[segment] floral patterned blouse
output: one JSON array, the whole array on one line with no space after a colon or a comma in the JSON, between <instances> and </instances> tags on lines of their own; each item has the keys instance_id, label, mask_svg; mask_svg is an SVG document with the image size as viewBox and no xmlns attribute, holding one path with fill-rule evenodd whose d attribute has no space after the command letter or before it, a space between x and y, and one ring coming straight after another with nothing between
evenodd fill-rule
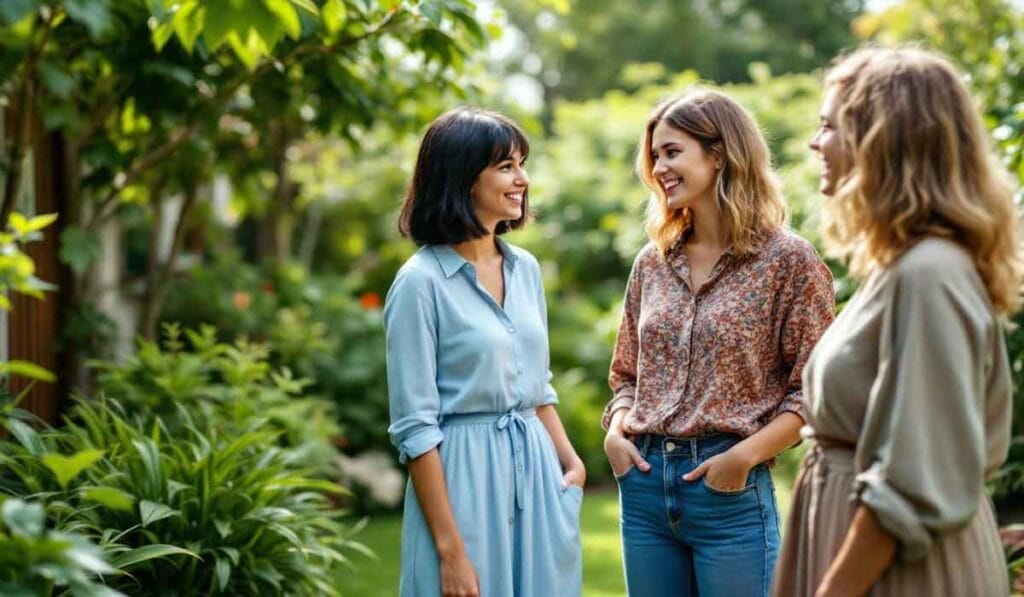
<instances>
[{"instance_id":1,"label":"floral patterned blouse","mask_svg":"<svg viewBox=\"0 0 1024 597\"><path fill-rule=\"evenodd\" d=\"M623 430L632 434L650 433L680 437L698 437L720 432L748 437L786 410L805 418L801 382L802 368L818 339L834 318L835 300L831 273L809 243L782 227L770 235L758 252L740 257L727 249L696 294L690 290L690 269L684 243L679 241L663 255L653 244L646 245L636 257L627 285L623 312L608 380L614 396L605 408L602 424L607 429L614 410L629 408Z\"/></svg>"}]
</instances>

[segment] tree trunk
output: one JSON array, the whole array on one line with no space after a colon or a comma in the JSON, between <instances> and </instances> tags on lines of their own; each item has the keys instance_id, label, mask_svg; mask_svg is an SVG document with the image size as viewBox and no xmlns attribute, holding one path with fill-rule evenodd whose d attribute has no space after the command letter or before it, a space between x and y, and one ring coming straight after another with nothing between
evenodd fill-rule
<instances>
[{"instance_id":1,"label":"tree trunk","mask_svg":"<svg viewBox=\"0 0 1024 597\"><path fill-rule=\"evenodd\" d=\"M267 210L260 222L257 243L257 261L269 259L279 262L289 260L291 253L292 234L294 229L294 217L292 207L296 188L289 176L287 154L291 139L287 125L282 119L271 124L270 128L271 144L277 181Z\"/></svg>"},{"instance_id":2,"label":"tree trunk","mask_svg":"<svg viewBox=\"0 0 1024 597\"><path fill-rule=\"evenodd\" d=\"M174 270L176 260L181 249L191 214L199 193L199 182L191 182L187 188L185 198L181 205L176 220L172 243L165 262L161 265L156 239L162 220L160 201L155 202L154 228L150 242L145 291L139 323L139 334L146 339L153 340L157 338L157 326L162 308L167 295L167 287ZM158 196L162 189L156 191Z\"/></svg>"}]
</instances>

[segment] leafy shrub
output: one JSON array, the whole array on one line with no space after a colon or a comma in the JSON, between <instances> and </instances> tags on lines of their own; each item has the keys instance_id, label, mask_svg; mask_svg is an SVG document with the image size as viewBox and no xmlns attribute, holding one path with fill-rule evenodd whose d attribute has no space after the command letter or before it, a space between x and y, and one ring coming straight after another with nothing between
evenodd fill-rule
<instances>
[{"instance_id":1,"label":"leafy shrub","mask_svg":"<svg viewBox=\"0 0 1024 597\"><path fill-rule=\"evenodd\" d=\"M249 428L232 436L195 427L194 421L186 421L179 435L172 435L158 416L147 429L118 402L108 399L93 403L80 399L62 429L38 433L25 424L10 427L16 442L0 442L6 473L0 479L0 490L46 499L48 512L59 528L95 538L112 559L113 565L131 574L107 579L108 586L133 594L144 588L149 594L252 594L287 591L301 595L333 594L331 566L346 559L339 550L356 547L338 518L343 514L331 506L329 495L342 491L337 485L309 476L293 464L294 453L274 445L276 432L267 429L265 421L252 419Z\"/></svg>"},{"instance_id":2,"label":"leafy shrub","mask_svg":"<svg viewBox=\"0 0 1024 597\"><path fill-rule=\"evenodd\" d=\"M354 453L373 448L391 450L386 432L388 412L385 372L383 331L380 312L381 296L373 292L359 293L355 281L351 277L336 275L311 276L304 268L294 265L269 266L264 269L238 261L237 256L221 255L173 284L161 320L188 327L215 326L220 341L233 341L243 338L264 344L267 349L266 360L273 365L286 368L310 382L305 391L308 395L321 397L335 405L333 416L340 427L334 433L343 450Z\"/></svg>"},{"instance_id":3,"label":"leafy shrub","mask_svg":"<svg viewBox=\"0 0 1024 597\"><path fill-rule=\"evenodd\" d=\"M185 333L193 351L186 351L181 332L170 326L163 347L144 342L138 353L124 364L97 363L105 392L98 400L78 399L60 428L39 430L11 407L2 410L10 441L0 441L0 493L40 501L56 529L91 538L107 556L113 569L128 573L107 578L106 585L123 592L174 595L283 593L303 595L335 595L336 565L347 561L345 551L364 549L350 539L353 530L342 523L333 499L344 490L324 478L319 453L328 464L334 456L324 402L302 395L304 382L270 369L264 348L243 342L232 346L216 343L212 329Z\"/></svg>"},{"instance_id":4,"label":"leafy shrub","mask_svg":"<svg viewBox=\"0 0 1024 597\"><path fill-rule=\"evenodd\" d=\"M31 503L15 498L5 498L0 494L0 594L11 596L50 596L57 589L65 589L75 597L111 597L123 594L107 588L96 580L97 575L117 572L106 560L104 552L84 535L61 532L46 528L44 507L38 503Z\"/></svg>"},{"instance_id":5,"label":"leafy shrub","mask_svg":"<svg viewBox=\"0 0 1024 597\"><path fill-rule=\"evenodd\" d=\"M100 372L98 383L102 392L117 399L127 411L139 418L141 426L149 427L157 416L174 436L187 432L189 426L214 430L228 437L246 430L256 419L265 421L269 430L277 432L272 443L291 450L292 459L326 476L332 474L335 451L331 441L339 433L331 403L304 394L309 380L295 378L289 369L274 371L268 361L267 346L242 340L233 345L218 343L215 330L210 326L184 332L186 343L178 325L165 325L165 339L163 347L154 342L141 341L137 352L122 363L97 362L93 364Z\"/></svg>"}]
</instances>

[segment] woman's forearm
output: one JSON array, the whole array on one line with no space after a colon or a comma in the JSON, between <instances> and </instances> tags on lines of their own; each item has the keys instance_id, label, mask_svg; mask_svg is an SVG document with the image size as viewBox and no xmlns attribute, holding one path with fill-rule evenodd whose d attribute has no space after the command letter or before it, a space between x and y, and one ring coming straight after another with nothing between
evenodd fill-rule
<instances>
[{"instance_id":1,"label":"woman's forearm","mask_svg":"<svg viewBox=\"0 0 1024 597\"><path fill-rule=\"evenodd\" d=\"M776 417L758 431L736 444L731 450L742 456L743 460L752 467L773 457L796 443L800 437L800 429L804 423L803 419L797 414L787 411Z\"/></svg>"},{"instance_id":2,"label":"woman's forearm","mask_svg":"<svg viewBox=\"0 0 1024 597\"><path fill-rule=\"evenodd\" d=\"M583 464L573 447L564 429L556 409L553 405L545 405L537 408L537 414L552 440L560 463L564 471L576 468L583 469ZM585 479L580 479L581 485Z\"/></svg>"},{"instance_id":3,"label":"woman's forearm","mask_svg":"<svg viewBox=\"0 0 1024 597\"><path fill-rule=\"evenodd\" d=\"M438 450L436 448L408 462L408 469L419 505L432 536L440 558L444 559L464 551L464 545L455 520L448 497L447 488L442 464Z\"/></svg>"},{"instance_id":4,"label":"woman's forearm","mask_svg":"<svg viewBox=\"0 0 1024 597\"><path fill-rule=\"evenodd\" d=\"M835 559L832 563L816 593L816 597L862 595L866 593L882 574L894 558L897 545L895 538L879 524L873 512L868 508L862 505L856 510L849 529Z\"/></svg>"}]
</instances>

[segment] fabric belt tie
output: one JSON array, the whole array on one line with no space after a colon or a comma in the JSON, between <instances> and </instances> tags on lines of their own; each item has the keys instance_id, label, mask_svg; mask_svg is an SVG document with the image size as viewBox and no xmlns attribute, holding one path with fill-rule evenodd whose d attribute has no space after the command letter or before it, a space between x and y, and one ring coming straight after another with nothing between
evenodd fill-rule
<instances>
[{"instance_id":1,"label":"fabric belt tie","mask_svg":"<svg viewBox=\"0 0 1024 597\"><path fill-rule=\"evenodd\" d=\"M520 511L524 509L525 501L525 455L523 451L527 430L527 418L536 417L536 410L531 408L523 410L512 409L503 413L474 413L450 415L444 419L441 426L493 422L497 430L507 433L510 441L513 471L513 478L516 510Z\"/></svg>"}]
</instances>

